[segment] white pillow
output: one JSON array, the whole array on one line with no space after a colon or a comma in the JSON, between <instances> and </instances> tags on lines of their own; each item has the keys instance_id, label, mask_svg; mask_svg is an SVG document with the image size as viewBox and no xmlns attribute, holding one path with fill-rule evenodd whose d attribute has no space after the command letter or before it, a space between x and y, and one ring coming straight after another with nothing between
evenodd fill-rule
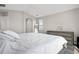
<instances>
[{"instance_id":1,"label":"white pillow","mask_svg":"<svg viewBox=\"0 0 79 59\"><path fill-rule=\"evenodd\" d=\"M15 38L20 39L19 33L18 35L16 32L15 32L8 30L6 31L1 32L3 33Z\"/></svg>"}]
</instances>

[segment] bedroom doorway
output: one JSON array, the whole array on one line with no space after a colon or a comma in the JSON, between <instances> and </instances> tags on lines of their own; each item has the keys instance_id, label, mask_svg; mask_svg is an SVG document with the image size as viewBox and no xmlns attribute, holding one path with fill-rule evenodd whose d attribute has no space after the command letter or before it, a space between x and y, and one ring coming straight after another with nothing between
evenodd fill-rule
<instances>
[{"instance_id":1,"label":"bedroom doorway","mask_svg":"<svg viewBox=\"0 0 79 59\"><path fill-rule=\"evenodd\" d=\"M26 31L27 33L32 32L33 32L33 20L31 18L27 18L26 21Z\"/></svg>"}]
</instances>

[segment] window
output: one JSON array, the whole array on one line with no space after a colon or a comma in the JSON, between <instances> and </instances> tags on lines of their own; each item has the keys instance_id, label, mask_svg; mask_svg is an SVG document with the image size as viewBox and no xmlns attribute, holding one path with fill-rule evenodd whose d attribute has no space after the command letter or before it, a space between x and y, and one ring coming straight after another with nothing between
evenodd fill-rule
<instances>
[{"instance_id":1,"label":"window","mask_svg":"<svg viewBox=\"0 0 79 59\"><path fill-rule=\"evenodd\" d=\"M39 31L42 30L43 30L43 19L39 19L39 24L38 25Z\"/></svg>"},{"instance_id":2,"label":"window","mask_svg":"<svg viewBox=\"0 0 79 59\"><path fill-rule=\"evenodd\" d=\"M43 27L43 18L37 18L36 22L38 25L38 32L43 32L44 28Z\"/></svg>"}]
</instances>

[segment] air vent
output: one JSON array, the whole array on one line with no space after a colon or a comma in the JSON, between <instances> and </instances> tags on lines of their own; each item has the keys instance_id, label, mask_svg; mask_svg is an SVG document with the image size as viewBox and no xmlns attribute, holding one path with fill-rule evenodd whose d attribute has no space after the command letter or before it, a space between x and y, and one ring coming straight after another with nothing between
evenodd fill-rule
<instances>
[{"instance_id":1,"label":"air vent","mask_svg":"<svg viewBox=\"0 0 79 59\"><path fill-rule=\"evenodd\" d=\"M0 4L0 7L6 7L6 5L4 4Z\"/></svg>"}]
</instances>

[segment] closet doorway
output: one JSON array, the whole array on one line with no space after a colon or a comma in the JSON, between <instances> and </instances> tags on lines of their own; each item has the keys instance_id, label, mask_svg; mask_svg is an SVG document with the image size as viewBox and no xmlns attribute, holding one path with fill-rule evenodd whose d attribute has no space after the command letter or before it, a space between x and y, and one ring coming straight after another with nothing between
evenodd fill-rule
<instances>
[{"instance_id":1,"label":"closet doorway","mask_svg":"<svg viewBox=\"0 0 79 59\"><path fill-rule=\"evenodd\" d=\"M26 21L26 31L27 33L32 32L33 32L33 20L31 18L27 18Z\"/></svg>"}]
</instances>

